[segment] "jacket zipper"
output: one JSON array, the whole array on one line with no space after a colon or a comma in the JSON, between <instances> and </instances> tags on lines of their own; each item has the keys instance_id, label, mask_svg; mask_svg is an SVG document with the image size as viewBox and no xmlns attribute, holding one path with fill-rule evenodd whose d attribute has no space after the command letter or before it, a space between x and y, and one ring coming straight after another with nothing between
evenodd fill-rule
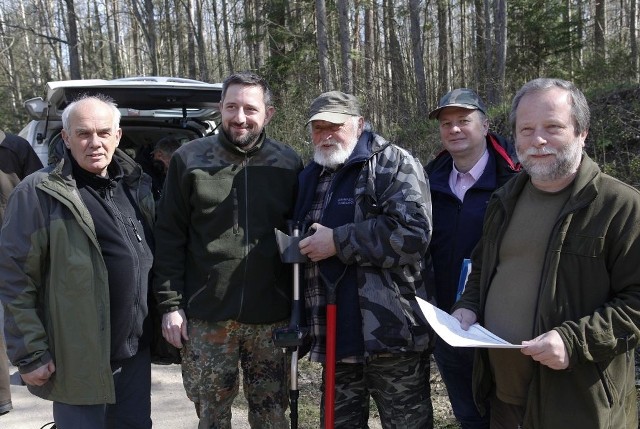
<instances>
[{"instance_id":1,"label":"jacket zipper","mask_svg":"<svg viewBox=\"0 0 640 429\"><path fill-rule=\"evenodd\" d=\"M139 244L140 243L142 242L142 239L138 232L138 231L132 218L130 217L128 217L129 220L135 236Z\"/></svg>"},{"instance_id":2,"label":"jacket zipper","mask_svg":"<svg viewBox=\"0 0 640 429\"><path fill-rule=\"evenodd\" d=\"M121 230L124 236L124 241L134 257L135 271L138 272L140 267L139 253L136 250L135 245L131 239L131 235L127 232L127 227L130 226L137 242L142 249L142 239L132 217L126 216L129 222L128 226L125 219L125 215L119 208L115 202L113 189L109 187L108 198L104 198L113 211L121 226ZM133 323L136 319L136 315L139 311L141 297L139 293L134 297L134 303L133 310L131 314L131 319ZM136 290L139 291L141 290L140 278L136 275ZM132 344L131 337L128 337L126 341L131 352L132 350Z\"/></svg>"},{"instance_id":3,"label":"jacket zipper","mask_svg":"<svg viewBox=\"0 0 640 429\"><path fill-rule=\"evenodd\" d=\"M234 186L232 189L233 211L233 234L237 236L238 234L239 236L239 210L237 190Z\"/></svg>"},{"instance_id":4,"label":"jacket zipper","mask_svg":"<svg viewBox=\"0 0 640 429\"><path fill-rule=\"evenodd\" d=\"M595 366L598 372L599 377L606 395L609 406L610 407L612 407L614 402L613 399L609 386L604 375L604 371L603 371L598 363L594 363Z\"/></svg>"},{"instance_id":5,"label":"jacket zipper","mask_svg":"<svg viewBox=\"0 0 640 429\"><path fill-rule=\"evenodd\" d=\"M241 165L243 169L244 179L244 196L245 208L244 217L243 221L244 225L244 256L245 260L242 286L240 294L240 300L237 319L240 319L244 305L244 300L246 289L246 284L249 265L249 228L248 215L249 211L248 186L249 177L248 176L248 168L249 158L247 153L245 153L245 157ZM235 198L234 201L234 224L238 229L238 233L235 235L239 235L239 221L240 213L238 205L237 191L236 188L233 188Z\"/></svg>"}]
</instances>

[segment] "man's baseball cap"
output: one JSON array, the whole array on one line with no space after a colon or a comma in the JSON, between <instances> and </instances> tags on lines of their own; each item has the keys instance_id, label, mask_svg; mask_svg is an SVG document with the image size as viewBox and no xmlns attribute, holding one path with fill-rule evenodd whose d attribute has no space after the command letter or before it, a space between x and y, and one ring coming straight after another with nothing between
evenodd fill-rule
<instances>
[{"instance_id":1,"label":"man's baseball cap","mask_svg":"<svg viewBox=\"0 0 640 429\"><path fill-rule=\"evenodd\" d=\"M313 101L309 109L309 118L306 124L314 120L322 120L336 124L343 124L351 117L357 117L361 116L359 102L355 96L338 91L330 91L322 94Z\"/></svg>"},{"instance_id":2,"label":"man's baseball cap","mask_svg":"<svg viewBox=\"0 0 640 429\"><path fill-rule=\"evenodd\" d=\"M459 107L472 110L479 110L484 114L486 114L486 107L484 103L477 93L470 89L466 88L459 88L451 91L441 98L437 108L433 110L429 113L429 119L437 119L441 110L447 107Z\"/></svg>"}]
</instances>

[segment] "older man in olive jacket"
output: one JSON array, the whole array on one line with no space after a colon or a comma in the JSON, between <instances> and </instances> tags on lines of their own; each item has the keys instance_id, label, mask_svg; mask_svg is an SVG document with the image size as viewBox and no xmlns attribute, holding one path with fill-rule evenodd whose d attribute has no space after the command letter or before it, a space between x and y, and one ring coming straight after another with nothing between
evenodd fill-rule
<instances>
[{"instance_id":1,"label":"older man in olive jacket","mask_svg":"<svg viewBox=\"0 0 640 429\"><path fill-rule=\"evenodd\" d=\"M637 429L638 423L634 369L634 350L640 338L640 193L635 189L601 172L595 162L582 152L589 125L589 110L585 97L572 83L556 79L537 79L526 84L514 98L511 114L518 156L525 170L496 192L487 207L482 238L472 256L472 271L465 290L453 313L464 328L477 321L506 340L523 345L522 349L479 349L474 366L476 404L490 398L492 427L520 427L528 429Z\"/></svg>"},{"instance_id":2,"label":"older man in olive jacket","mask_svg":"<svg viewBox=\"0 0 640 429\"><path fill-rule=\"evenodd\" d=\"M150 374L149 331L146 326L148 277L152 265L151 230L155 206L151 191L151 180L133 160L117 148L120 140L119 111L110 98L96 96L83 98L69 105L63 113L63 138L67 149L60 163L30 175L18 185L9 200L0 237L0 294L5 310L5 332L9 357L32 393L53 402L53 415L58 429L151 428L150 407Z\"/></svg>"}]
</instances>

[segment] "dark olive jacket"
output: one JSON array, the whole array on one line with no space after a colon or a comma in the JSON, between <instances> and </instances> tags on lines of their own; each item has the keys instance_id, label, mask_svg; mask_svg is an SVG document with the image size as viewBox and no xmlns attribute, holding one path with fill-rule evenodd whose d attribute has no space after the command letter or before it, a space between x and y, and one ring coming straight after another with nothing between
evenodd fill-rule
<instances>
[{"instance_id":1,"label":"dark olive jacket","mask_svg":"<svg viewBox=\"0 0 640 429\"><path fill-rule=\"evenodd\" d=\"M591 159L584 155L568 201L560 213L548 241L537 302L532 338L554 329L561 335L571 362L567 370L553 370L536 362L529 388L524 425L525 429L560 429L569 428L594 429L638 429L634 364L634 352L640 338L640 193L635 189L603 173ZM521 173L494 194L487 209L482 238L472 255L473 269L463 295L454 308L467 308L477 313L479 323L483 324L486 298L498 261L498 254L502 238L523 187L530 178L526 173ZM482 404L490 392L492 383L486 349L478 349L474 371L474 390L477 404Z\"/></svg>"},{"instance_id":2,"label":"dark olive jacket","mask_svg":"<svg viewBox=\"0 0 640 429\"><path fill-rule=\"evenodd\" d=\"M246 151L235 146L221 134L191 141L176 151L171 159L162 197L159 203L155 234L156 244L154 289L162 312L184 309L187 317L211 322L233 320L245 323L269 323L287 319L290 313L291 279L291 267L281 263L274 232L275 227L286 232L287 219L291 218L296 190L297 176L302 168L302 161L291 147L262 136L257 145Z\"/></svg>"}]
</instances>

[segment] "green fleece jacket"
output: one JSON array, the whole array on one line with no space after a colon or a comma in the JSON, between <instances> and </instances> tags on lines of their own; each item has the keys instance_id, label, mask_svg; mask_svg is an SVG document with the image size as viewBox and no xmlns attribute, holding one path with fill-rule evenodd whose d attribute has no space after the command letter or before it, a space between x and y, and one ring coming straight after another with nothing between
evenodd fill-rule
<instances>
[{"instance_id":1,"label":"green fleece jacket","mask_svg":"<svg viewBox=\"0 0 640 429\"><path fill-rule=\"evenodd\" d=\"M12 362L23 374L32 371L53 359L57 369L48 382L42 386L28 386L32 393L42 398L68 404L83 405L115 403L115 392L110 361L111 349L110 304L108 274L98 241L93 220L77 189L69 158L65 157L54 167L48 167L30 175L17 186L9 201L0 238L0 295L5 311L5 332L8 354ZM152 226L155 207L151 190L151 180L134 161L123 152L117 149L112 162L118 162L125 172L123 182L129 189L147 223Z\"/></svg>"},{"instance_id":2,"label":"green fleece jacket","mask_svg":"<svg viewBox=\"0 0 640 429\"><path fill-rule=\"evenodd\" d=\"M637 190L603 173L591 159L584 155L568 201L558 217L548 242L537 303L532 338L554 329L561 335L570 358L569 369L557 371L536 363L529 388L524 425L525 429L563 429L567 428L596 429L638 429L634 364L634 350L640 339L640 194ZM483 324L486 297L497 265L500 243L522 189L530 177L522 172L494 194L487 208L482 238L472 255L472 271L464 294L454 308L467 308L477 313L479 323ZM492 383L486 349L478 349L474 371L474 391L477 403L481 405L490 392Z\"/></svg>"},{"instance_id":3,"label":"green fleece jacket","mask_svg":"<svg viewBox=\"0 0 640 429\"><path fill-rule=\"evenodd\" d=\"M211 322L233 320L245 323L269 323L287 319L290 313L291 279L291 267L281 263L275 239L274 227L286 231L287 219L291 218L297 183L297 176L302 167L302 160L290 147L265 137L263 133L257 145L245 151L232 144L221 134L191 141L177 150L171 160L162 197L159 203L155 232L156 244L154 287L162 313L184 308L187 317Z\"/></svg>"}]
</instances>

